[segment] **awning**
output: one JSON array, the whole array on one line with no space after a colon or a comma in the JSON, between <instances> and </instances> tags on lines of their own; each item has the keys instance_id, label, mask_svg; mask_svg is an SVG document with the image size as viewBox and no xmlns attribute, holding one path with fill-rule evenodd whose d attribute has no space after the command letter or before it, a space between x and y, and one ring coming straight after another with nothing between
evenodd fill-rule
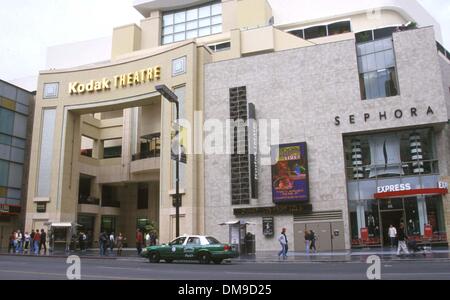
<instances>
[{"instance_id":1,"label":"awning","mask_svg":"<svg viewBox=\"0 0 450 300\"><path fill-rule=\"evenodd\" d=\"M61 222L59 223L51 223L47 224L50 225L52 227L71 227L73 226L72 223L65 222Z\"/></svg>"},{"instance_id":2,"label":"awning","mask_svg":"<svg viewBox=\"0 0 450 300\"><path fill-rule=\"evenodd\" d=\"M377 199L390 199L394 198L413 197L424 195L443 195L448 194L448 189L440 188L427 188L423 189L413 189L409 190L397 191L378 193L374 194L374 198Z\"/></svg>"},{"instance_id":3,"label":"awning","mask_svg":"<svg viewBox=\"0 0 450 300\"><path fill-rule=\"evenodd\" d=\"M235 225L239 224L244 225L256 225L256 223L249 222L240 220L235 220L226 222L218 224L221 225Z\"/></svg>"}]
</instances>

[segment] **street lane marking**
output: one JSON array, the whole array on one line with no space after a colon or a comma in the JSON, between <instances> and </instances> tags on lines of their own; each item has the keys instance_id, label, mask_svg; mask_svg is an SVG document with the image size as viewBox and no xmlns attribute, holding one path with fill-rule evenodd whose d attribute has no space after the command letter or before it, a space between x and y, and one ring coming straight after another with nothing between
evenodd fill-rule
<instances>
[{"instance_id":1,"label":"street lane marking","mask_svg":"<svg viewBox=\"0 0 450 300\"><path fill-rule=\"evenodd\" d=\"M66 274L54 273L37 272L27 271L3 270L0 270L0 273L13 273L20 274L35 275L39 275L56 276L64 278L64 280L67 280ZM83 275L82 273L81 277L84 278L90 278L107 279L128 280L157 280L159 279L152 278L148 278L142 279L144 278L124 277L115 276L95 275Z\"/></svg>"}]
</instances>

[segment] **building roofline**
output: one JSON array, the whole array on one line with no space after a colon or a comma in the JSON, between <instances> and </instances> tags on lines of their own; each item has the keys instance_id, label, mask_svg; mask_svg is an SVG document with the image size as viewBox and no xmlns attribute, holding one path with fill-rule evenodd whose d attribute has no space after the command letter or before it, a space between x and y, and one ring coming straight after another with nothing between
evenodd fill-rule
<instances>
[{"instance_id":1,"label":"building roofline","mask_svg":"<svg viewBox=\"0 0 450 300\"><path fill-rule=\"evenodd\" d=\"M1 82L14 87L21 90L31 94L34 95L36 95L36 90L32 91L26 89L18 86L15 84L13 84L7 81L0 79L0 83Z\"/></svg>"}]
</instances>

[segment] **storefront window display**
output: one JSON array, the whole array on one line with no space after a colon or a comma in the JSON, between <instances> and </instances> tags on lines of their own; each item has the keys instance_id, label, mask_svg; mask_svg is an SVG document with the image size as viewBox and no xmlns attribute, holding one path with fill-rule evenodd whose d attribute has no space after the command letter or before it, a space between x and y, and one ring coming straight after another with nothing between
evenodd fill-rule
<instances>
[{"instance_id":1,"label":"storefront window display","mask_svg":"<svg viewBox=\"0 0 450 300\"><path fill-rule=\"evenodd\" d=\"M435 196L430 197L426 197L426 204L428 224L431 225L433 233L433 240L442 241L447 241L444 213L443 205L441 197Z\"/></svg>"},{"instance_id":2,"label":"storefront window display","mask_svg":"<svg viewBox=\"0 0 450 300\"><path fill-rule=\"evenodd\" d=\"M377 200L370 200L366 201L351 201L350 204L351 232L352 230L352 245L356 246L361 245L372 245L374 246L381 245L380 234L381 233L379 217L379 206ZM367 240L364 236L364 231L368 232Z\"/></svg>"},{"instance_id":3,"label":"storefront window display","mask_svg":"<svg viewBox=\"0 0 450 300\"><path fill-rule=\"evenodd\" d=\"M445 243L447 240L442 199L439 195L430 197L416 197L374 200L356 201L349 201L349 208L352 245L353 247L368 246L387 246L391 244L388 235L388 230L391 225L398 229L401 222L405 225L406 232L410 240L415 240L419 242L425 241L424 229L427 224L431 225L433 233L432 240L433 243ZM367 235L363 235L365 230Z\"/></svg>"}]
</instances>

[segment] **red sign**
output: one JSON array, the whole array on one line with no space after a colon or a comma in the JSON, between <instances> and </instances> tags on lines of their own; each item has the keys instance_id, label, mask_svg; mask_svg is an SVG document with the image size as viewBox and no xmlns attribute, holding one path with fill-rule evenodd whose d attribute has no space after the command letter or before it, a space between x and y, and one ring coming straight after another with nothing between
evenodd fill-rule
<instances>
[{"instance_id":1,"label":"red sign","mask_svg":"<svg viewBox=\"0 0 450 300\"><path fill-rule=\"evenodd\" d=\"M433 232L432 231L432 226L429 224L425 224L424 237L426 239L432 239Z\"/></svg>"},{"instance_id":2,"label":"red sign","mask_svg":"<svg viewBox=\"0 0 450 300\"><path fill-rule=\"evenodd\" d=\"M361 233L361 237L362 241L368 241L369 239L369 235L368 228L362 228L360 229Z\"/></svg>"},{"instance_id":3,"label":"red sign","mask_svg":"<svg viewBox=\"0 0 450 300\"><path fill-rule=\"evenodd\" d=\"M374 198L377 199L382 199L397 198L413 196L424 195L444 195L448 193L448 189L438 188L427 188L423 189L417 189L398 191L386 192L378 193L374 194Z\"/></svg>"}]
</instances>

